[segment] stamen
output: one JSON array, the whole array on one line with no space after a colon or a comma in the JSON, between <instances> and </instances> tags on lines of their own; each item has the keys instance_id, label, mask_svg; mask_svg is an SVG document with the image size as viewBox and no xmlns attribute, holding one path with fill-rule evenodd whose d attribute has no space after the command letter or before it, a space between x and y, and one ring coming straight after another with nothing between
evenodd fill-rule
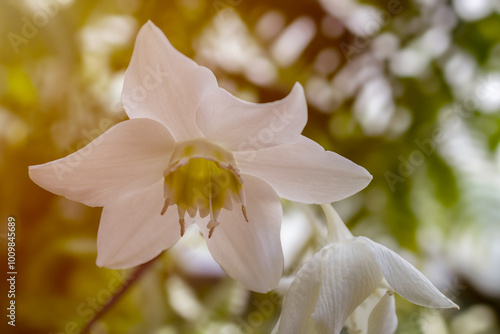
<instances>
[{"instance_id":1,"label":"stamen","mask_svg":"<svg viewBox=\"0 0 500 334\"><path fill-rule=\"evenodd\" d=\"M167 198L165 201L164 205L161 211L161 215L164 215L168 208L170 203L170 198Z\"/></svg>"},{"instance_id":2,"label":"stamen","mask_svg":"<svg viewBox=\"0 0 500 334\"><path fill-rule=\"evenodd\" d=\"M210 229L214 228L220 225L220 222L215 219L214 220L210 220L208 224L207 223L207 228Z\"/></svg>"},{"instance_id":3,"label":"stamen","mask_svg":"<svg viewBox=\"0 0 500 334\"><path fill-rule=\"evenodd\" d=\"M249 223L249 220L247 214L246 208L245 205L242 205L242 212L244 217L247 223L248 221Z\"/></svg>"},{"instance_id":4,"label":"stamen","mask_svg":"<svg viewBox=\"0 0 500 334\"><path fill-rule=\"evenodd\" d=\"M246 206L246 197L245 192L242 186L239 190L238 188L237 194L241 204L243 205L241 206ZM242 180L239 181L242 183Z\"/></svg>"},{"instance_id":5,"label":"stamen","mask_svg":"<svg viewBox=\"0 0 500 334\"><path fill-rule=\"evenodd\" d=\"M185 231L185 219L183 218L179 218L180 230L180 236L182 237L184 235Z\"/></svg>"},{"instance_id":6,"label":"stamen","mask_svg":"<svg viewBox=\"0 0 500 334\"><path fill-rule=\"evenodd\" d=\"M206 227L209 229L209 236L208 236L210 239L216 227L220 225L220 222L215 218L214 218L210 220Z\"/></svg>"},{"instance_id":7,"label":"stamen","mask_svg":"<svg viewBox=\"0 0 500 334\"><path fill-rule=\"evenodd\" d=\"M210 220L207 226L210 229L208 238L210 239L215 229L215 227L219 225L219 222L217 221L217 217L215 217L212 204L212 184L213 183L209 182L209 204ZM209 173L211 176L212 172L210 169Z\"/></svg>"},{"instance_id":8,"label":"stamen","mask_svg":"<svg viewBox=\"0 0 500 334\"><path fill-rule=\"evenodd\" d=\"M180 234L181 238L184 234L185 232L185 220L184 218L186 210L178 206L178 208L177 206L179 218L180 230Z\"/></svg>"}]
</instances>

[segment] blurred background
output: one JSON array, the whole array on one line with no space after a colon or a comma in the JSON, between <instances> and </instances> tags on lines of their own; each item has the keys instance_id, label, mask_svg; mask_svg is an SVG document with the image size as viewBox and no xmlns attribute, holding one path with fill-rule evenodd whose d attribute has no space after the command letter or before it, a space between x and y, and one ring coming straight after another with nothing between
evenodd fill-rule
<instances>
[{"instance_id":1,"label":"blurred background","mask_svg":"<svg viewBox=\"0 0 500 334\"><path fill-rule=\"evenodd\" d=\"M417 266L439 289L461 306L461 310L424 310L398 297L399 333L462 334L500 334L500 63L500 2L496 0L384 0L282 0L272 1L250 0L104 1L86 0L1 0L0 7L0 166L1 268L5 268L7 217L14 216L17 222L17 327L8 327L2 314L2 333L78 333L127 279L130 272L106 270L95 265L97 232L101 209L88 207L54 195L35 185L28 177L28 166L55 160L81 148L112 125L127 119L120 101L124 72L130 60L136 32L149 19L159 26L178 50L214 71L221 86L247 101L266 102L285 97L297 80L304 86L309 105L309 120L303 134L366 168L375 178L363 192L334 205L355 235L365 235L393 249ZM263 295L246 291L220 271L197 232L192 230L139 279L121 300L94 325L92 333L270 333L279 316L282 289ZM285 217L282 234L288 276L324 243L324 220L318 208L284 202ZM7 307L5 278L1 282L2 310Z\"/></svg>"}]
</instances>

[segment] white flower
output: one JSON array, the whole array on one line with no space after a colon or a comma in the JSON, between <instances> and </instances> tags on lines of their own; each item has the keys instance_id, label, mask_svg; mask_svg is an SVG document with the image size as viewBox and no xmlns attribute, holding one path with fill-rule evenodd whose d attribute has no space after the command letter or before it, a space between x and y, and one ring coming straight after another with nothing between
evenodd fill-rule
<instances>
[{"instance_id":1,"label":"white flower","mask_svg":"<svg viewBox=\"0 0 500 334\"><path fill-rule=\"evenodd\" d=\"M281 317L275 332L288 334L299 333L326 333L339 334L345 325L351 334L392 334L396 331L397 321L393 295L394 291L414 304L435 308L459 307L437 290L429 280L413 266L391 250L365 237L353 237L331 205L324 204L323 208L329 221L329 231L331 243L323 248L299 270L287 293L283 305Z\"/></svg>"},{"instance_id":2,"label":"white flower","mask_svg":"<svg viewBox=\"0 0 500 334\"><path fill-rule=\"evenodd\" d=\"M359 191L369 183L371 176L365 169L334 153L325 151L321 146L300 134L307 121L307 108L302 86L297 83L286 98L272 103L262 104L247 103L238 99L219 87L212 72L179 53L153 23L148 22L140 30L129 67L126 72L122 100L129 119L116 125L82 149L65 158L29 168L30 177L40 186L54 193L88 205L104 207L97 239L97 265L113 268L126 268L146 262L170 247L180 238L191 221L186 218L186 212L199 225L214 258L229 275L251 290L266 292L276 286L282 273L283 259L280 241L282 210L279 197L307 203L323 203L340 200Z\"/></svg>"}]
</instances>

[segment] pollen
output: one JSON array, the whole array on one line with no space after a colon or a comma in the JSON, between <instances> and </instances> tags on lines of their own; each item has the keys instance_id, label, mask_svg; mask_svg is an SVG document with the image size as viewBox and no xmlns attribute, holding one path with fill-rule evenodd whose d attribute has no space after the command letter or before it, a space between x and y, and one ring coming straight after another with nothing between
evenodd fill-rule
<instances>
[{"instance_id":1,"label":"pollen","mask_svg":"<svg viewBox=\"0 0 500 334\"><path fill-rule=\"evenodd\" d=\"M172 156L170 164L164 173L164 190L165 202L161 211L162 215L167 211L168 207L175 204L179 214L179 222L182 237L185 230L185 217L186 211L192 219L198 213L201 218L209 216L209 221L207 225L209 239L213 235L215 228L220 224L218 217L222 209L231 210L234 202L241 205L243 217L248 223L243 188L243 182L231 154L222 148L203 139L197 139L178 143Z\"/></svg>"}]
</instances>

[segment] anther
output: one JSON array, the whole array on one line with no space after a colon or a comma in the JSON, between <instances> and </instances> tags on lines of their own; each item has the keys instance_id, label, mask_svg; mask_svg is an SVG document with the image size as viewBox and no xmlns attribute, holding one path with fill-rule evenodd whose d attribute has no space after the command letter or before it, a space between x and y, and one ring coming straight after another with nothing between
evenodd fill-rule
<instances>
[{"instance_id":1,"label":"anther","mask_svg":"<svg viewBox=\"0 0 500 334\"><path fill-rule=\"evenodd\" d=\"M210 228L208 238L210 239L212 236L215 229L215 227L211 227L213 228Z\"/></svg>"},{"instance_id":2,"label":"anther","mask_svg":"<svg viewBox=\"0 0 500 334\"><path fill-rule=\"evenodd\" d=\"M183 218L179 218L180 229L180 233L181 237L184 235L185 231L185 219Z\"/></svg>"},{"instance_id":3,"label":"anther","mask_svg":"<svg viewBox=\"0 0 500 334\"><path fill-rule=\"evenodd\" d=\"M216 227L220 225L220 222L215 219L211 219L207 225L207 227L209 230L209 236L208 236L210 239Z\"/></svg>"},{"instance_id":4,"label":"anther","mask_svg":"<svg viewBox=\"0 0 500 334\"><path fill-rule=\"evenodd\" d=\"M168 197L165 201L164 205L161 211L161 215L164 215L168 208L170 203L170 199Z\"/></svg>"},{"instance_id":5,"label":"anther","mask_svg":"<svg viewBox=\"0 0 500 334\"><path fill-rule=\"evenodd\" d=\"M242 212L244 217L247 223L248 221L249 223L249 220L247 214L246 208L245 205L242 205Z\"/></svg>"}]
</instances>

